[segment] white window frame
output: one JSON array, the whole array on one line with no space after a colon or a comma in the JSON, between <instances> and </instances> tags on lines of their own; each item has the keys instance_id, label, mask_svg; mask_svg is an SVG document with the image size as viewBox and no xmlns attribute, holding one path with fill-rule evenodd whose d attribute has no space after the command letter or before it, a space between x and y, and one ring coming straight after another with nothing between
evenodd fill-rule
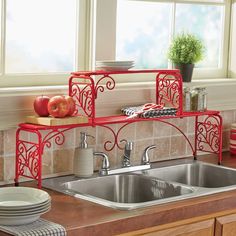
<instances>
[{"instance_id":1,"label":"white window frame","mask_svg":"<svg viewBox=\"0 0 236 236\"><path fill-rule=\"evenodd\" d=\"M52 85L56 85L67 84L71 72L65 73L29 73L25 74L21 73L13 74L5 74L4 68L5 66L5 43L6 21L6 4L7 0L1 0L0 8L1 6L1 39L0 44L1 48L0 69L0 87L12 87L33 86ZM75 66L74 70L86 70L91 68L91 59L92 55L91 44L92 34L90 24L93 20L93 15L91 11L93 8L93 0L77 0L76 5L77 16L76 31L76 46L75 59Z\"/></svg>"},{"instance_id":2,"label":"white window frame","mask_svg":"<svg viewBox=\"0 0 236 236\"><path fill-rule=\"evenodd\" d=\"M117 0L97 0L97 14L96 37L96 49L95 56L96 60L115 60L116 40L116 6ZM223 36L221 51L222 58L220 68L216 69L194 68L193 79L197 80L201 79L216 78L226 78L228 75L229 46L230 21L231 0L223 0L220 2L216 0L206 0L208 1L200 0L132 0L130 1L165 2L173 2L172 11L172 17L175 13L175 4L178 3L206 4L221 5L225 5L224 17ZM153 77L145 75L145 79L142 74L137 77L136 75L135 81L147 81L153 79ZM131 76L122 76L122 82L134 82L132 74ZM172 29L173 31L174 25L173 23ZM170 63L169 61L170 68L172 68Z\"/></svg>"}]
</instances>

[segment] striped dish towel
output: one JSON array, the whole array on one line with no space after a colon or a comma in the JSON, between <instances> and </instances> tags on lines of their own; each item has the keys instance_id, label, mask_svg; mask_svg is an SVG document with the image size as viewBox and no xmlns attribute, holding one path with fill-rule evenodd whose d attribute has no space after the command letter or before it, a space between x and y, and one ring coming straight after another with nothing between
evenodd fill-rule
<instances>
[{"instance_id":1,"label":"striped dish towel","mask_svg":"<svg viewBox=\"0 0 236 236\"><path fill-rule=\"evenodd\" d=\"M131 116L136 114L134 113L138 113L137 116L143 118L152 118L164 116L175 116L178 109L174 108L165 107L161 109L153 109L145 111L144 110L141 114L140 111L142 111L143 105L139 106L129 107L123 108L121 109L122 113L128 116Z\"/></svg>"},{"instance_id":2,"label":"striped dish towel","mask_svg":"<svg viewBox=\"0 0 236 236\"><path fill-rule=\"evenodd\" d=\"M0 230L15 236L66 236L66 231L64 227L60 225L53 222L48 221L43 219L38 219L38 220L32 223L23 225L13 226L6 226L0 225Z\"/></svg>"}]
</instances>

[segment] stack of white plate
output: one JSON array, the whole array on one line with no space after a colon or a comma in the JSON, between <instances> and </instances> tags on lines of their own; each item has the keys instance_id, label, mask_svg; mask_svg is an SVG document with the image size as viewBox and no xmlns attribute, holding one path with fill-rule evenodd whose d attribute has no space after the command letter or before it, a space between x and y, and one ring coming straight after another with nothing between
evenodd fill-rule
<instances>
[{"instance_id":1,"label":"stack of white plate","mask_svg":"<svg viewBox=\"0 0 236 236\"><path fill-rule=\"evenodd\" d=\"M49 211L51 207L51 198L48 193L42 190L34 188L26 187L2 187L0 190L0 225L18 225L27 224L35 221L43 214Z\"/></svg>"},{"instance_id":2,"label":"stack of white plate","mask_svg":"<svg viewBox=\"0 0 236 236\"><path fill-rule=\"evenodd\" d=\"M110 61L96 61L96 69L99 70L114 71L118 71L127 70L133 67L134 67L134 61L114 61L108 60Z\"/></svg>"}]
</instances>

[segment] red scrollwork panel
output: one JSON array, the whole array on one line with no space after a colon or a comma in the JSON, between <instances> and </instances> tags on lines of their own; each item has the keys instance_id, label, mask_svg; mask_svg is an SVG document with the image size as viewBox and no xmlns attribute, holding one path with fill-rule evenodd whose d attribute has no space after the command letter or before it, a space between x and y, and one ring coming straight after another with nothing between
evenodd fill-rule
<instances>
[{"instance_id":1,"label":"red scrollwork panel","mask_svg":"<svg viewBox=\"0 0 236 236\"><path fill-rule=\"evenodd\" d=\"M178 109L177 115L178 114L182 114L182 80L181 75L177 72L172 72L166 73L168 72L164 73L158 73L156 77L156 102L157 104L161 104L167 107L173 107Z\"/></svg>"},{"instance_id":2,"label":"red scrollwork panel","mask_svg":"<svg viewBox=\"0 0 236 236\"><path fill-rule=\"evenodd\" d=\"M25 129L19 128L16 134L16 166L15 183L18 183L19 176L22 176L37 180L38 180L38 185L41 189L41 178L42 158L43 152L45 147L50 148L52 145L53 140L56 145L62 145L65 141L65 136L64 132L72 128L70 126L69 128L61 129L60 128L56 129L50 129L46 131L46 134L42 135L40 131L36 130ZM23 132L27 134L26 137L29 135L31 136L29 137L35 141L27 141L27 138L24 138L22 134Z\"/></svg>"},{"instance_id":3,"label":"red scrollwork panel","mask_svg":"<svg viewBox=\"0 0 236 236\"><path fill-rule=\"evenodd\" d=\"M23 141L19 141L17 144L18 160L18 169L19 175L26 176L30 175L31 176L35 179L38 179L39 167L39 157L38 159L39 151L39 145L37 144L27 142Z\"/></svg>"},{"instance_id":4,"label":"red scrollwork panel","mask_svg":"<svg viewBox=\"0 0 236 236\"><path fill-rule=\"evenodd\" d=\"M16 176L15 181L17 184L19 176L30 177L28 178L36 179L36 180L40 179L41 173L41 155L42 151L41 144L41 134L37 131L31 131L29 132L35 136L36 142L30 141L28 141L22 137L30 131L25 130L20 128L17 130L16 137Z\"/></svg>"},{"instance_id":5,"label":"red scrollwork panel","mask_svg":"<svg viewBox=\"0 0 236 236\"><path fill-rule=\"evenodd\" d=\"M222 120L221 116L217 115L208 115L203 121L199 121L199 119L197 116L196 123L196 150L210 152L218 154L221 153L222 149Z\"/></svg>"},{"instance_id":6,"label":"red scrollwork panel","mask_svg":"<svg viewBox=\"0 0 236 236\"><path fill-rule=\"evenodd\" d=\"M73 97L76 103L76 109L75 114L78 115L85 115L89 117L94 117L95 115L95 96L94 83L93 79L89 76L81 76L77 77L73 75L70 79L69 84L69 95Z\"/></svg>"}]
</instances>

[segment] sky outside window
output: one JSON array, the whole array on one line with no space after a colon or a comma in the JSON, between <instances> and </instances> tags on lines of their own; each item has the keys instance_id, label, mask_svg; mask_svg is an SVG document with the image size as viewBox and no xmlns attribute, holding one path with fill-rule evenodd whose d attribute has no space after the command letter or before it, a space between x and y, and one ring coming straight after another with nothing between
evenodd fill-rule
<instances>
[{"instance_id":1,"label":"sky outside window","mask_svg":"<svg viewBox=\"0 0 236 236\"><path fill-rule=\"evenodd\" d=\"M6 35L6 60L5 64L6 68L6 73L40 73L73 71L74 67L75 49L76 14L76 0L7 0Z\"/></svg>"}]
</instances>

